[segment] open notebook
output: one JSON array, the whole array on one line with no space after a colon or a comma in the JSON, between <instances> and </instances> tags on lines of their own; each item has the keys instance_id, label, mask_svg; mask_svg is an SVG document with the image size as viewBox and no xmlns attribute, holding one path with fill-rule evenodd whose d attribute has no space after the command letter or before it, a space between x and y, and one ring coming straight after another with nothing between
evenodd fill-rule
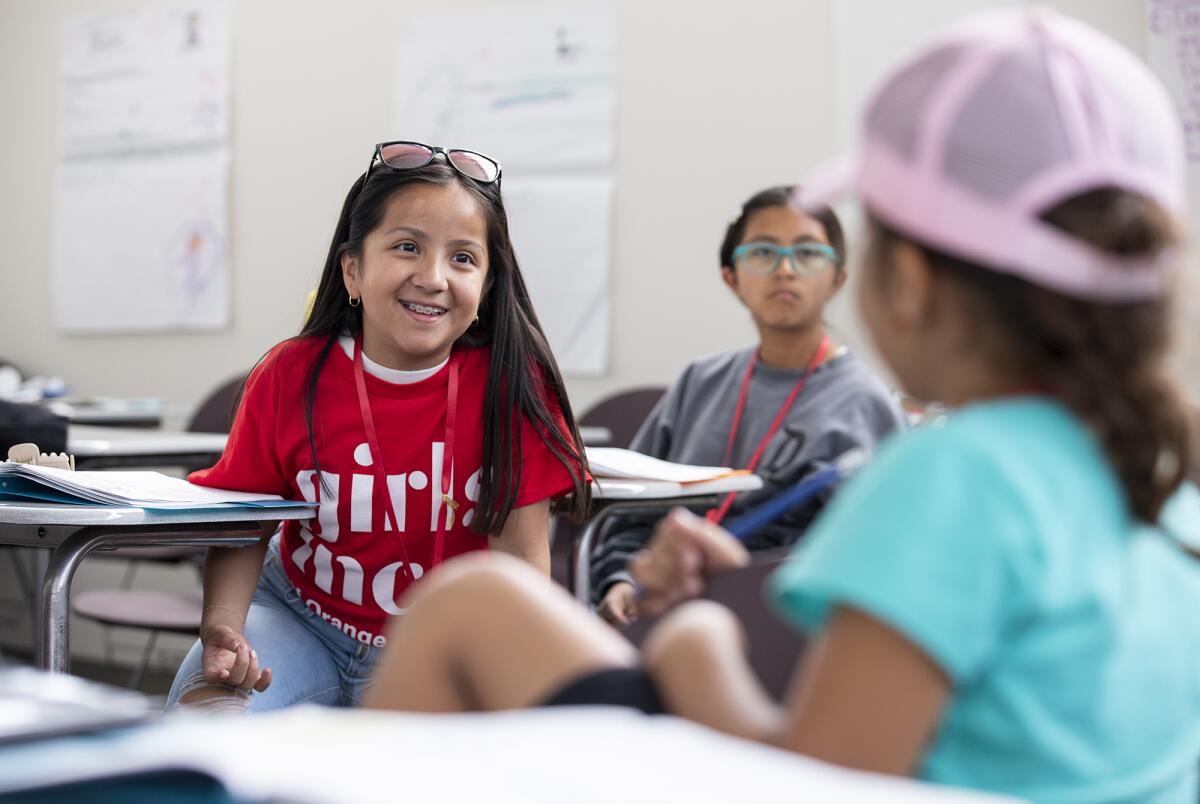
<instances>
[{"instance_id":1,"label":"open notebook","mask_svg":"<svg viewBox=\"0 0 1200 804\"><path fill-rule=\"evenodd\" d=\"M220 490L195 485L181 479L150 471L75 471L6 461L0 464L0 501L27 502L47 502L84 505L101 505L159 509L200 509L242 507L264 508L302 505L306 503L283 499L276 495Z\"/></svg>"},{"instance_id":2,"label":"open notebook","mask_svg":"<svg viewBox=\"0 0 1200 804\"><path fill-rule=\"evenodd\" d=\"M605 497L642 496L647 492L691 496L750 490L761 488L761 479L746 470L736 470L729 467L700 466L671 463L625 449L601 447L587 447L586 452L590 468L597 485Z\"/></svg>"}]
</instances>

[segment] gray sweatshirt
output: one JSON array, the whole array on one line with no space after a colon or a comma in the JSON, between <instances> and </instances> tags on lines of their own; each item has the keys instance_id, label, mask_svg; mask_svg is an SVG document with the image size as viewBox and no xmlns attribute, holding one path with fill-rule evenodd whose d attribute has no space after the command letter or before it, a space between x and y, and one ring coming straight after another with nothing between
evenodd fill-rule
<instances>
[{"instance_id":1,"label":"gray sweatshirt","mask_svg":"<svg viewBox=\"0 0 1200 804\"><path fill-rule=\"evenodd\" d=\"M730 430L744 375L755 346L704 358L689 365L648 416L630 445L632 449L657 458L684 464L746 466L796 382L804 373L802 369L779 369L758 363L753 375L730 464L724 464ZM843 350L814 371L765 451L755 471L765 482L760 490L738 494L724 520L728 522L815 471L826 467L848 450L858 447L874 453L877 443L894 430L905 427L905 415L883 382L852 354ZM614 518L590 564L592 585L597 603L613 583L628 579L627 560L648 541L656 517L632 516ZM794 543L828 499L828 493L789 513L748 539L747 548L757 550Z\"/></svg>"}]
</instances>

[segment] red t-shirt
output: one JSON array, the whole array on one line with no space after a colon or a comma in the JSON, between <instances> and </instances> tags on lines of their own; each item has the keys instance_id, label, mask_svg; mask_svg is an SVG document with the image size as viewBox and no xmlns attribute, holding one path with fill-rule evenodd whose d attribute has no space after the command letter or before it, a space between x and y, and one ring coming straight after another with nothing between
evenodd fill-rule
<instances>
[{"instance_id":1,"label":"red t-shirt","mask_svg":"<svg viewBox=\"0 0 1200 804\"><path fill-rule=\"evenodd\" d=\"M362 642L383 647L382 627L387 616L404 611L396 603L408 585L401 548L387 523L385 500L377 489L355 387L352 361L336 346L330 351L318 381L312 427L328 492L314 474L304 410L305 378L323 343L312 338L286 342L274 348L250 376L223 455L216 466L190 474L189 481L206 486L276 494L319 503L313 520L284 522L281 550L286 573L301 592L306 604L331 624ZM393 384L369 374L365 377L394 509L415 579L429 572L442 504L441 500L448 365L432 376L412 384ZM491 353L487 347L456 349L449 359L459 364L459 393L450 496L460 504L445 535L443 558L487 548L487 538L468 529L480 494L483 430L482 413ZM531 421L522 418L521 477L515 506L525 506L571 490L571 475L539 438ZM550 393L544 396L566 434L561 412Z\"/></svg>"}]
</instances>

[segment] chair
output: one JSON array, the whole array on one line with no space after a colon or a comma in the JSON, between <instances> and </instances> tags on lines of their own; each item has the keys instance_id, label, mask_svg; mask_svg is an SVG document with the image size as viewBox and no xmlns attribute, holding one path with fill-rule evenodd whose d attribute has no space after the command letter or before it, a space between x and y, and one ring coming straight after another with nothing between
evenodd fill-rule
<instances>
[{"instance_id":1,"label":"chair","mask_svg":"<svg viewBox=\"0 0 1200 804\"><path fill-rule=\"evenodd\" d=\"M148 631L148 637L140 660L130 676L129 688L138 689L151 659L159 634L163 632L194 636L198 634L202 611L202 590L199 575L203 553L200 548L189 546L165 546L138 548L120 548L98 553L97 557L121 559L129 562L118 588L87 591L71 598L71 607L73 614L95 621L106 629L117 626ZM133 582L142 562L179 565L190 564L197 570L197 579L182 590L166 592L134 589ZM106 636L105 643L106 661L112 665L112 640Z\"/></svg>"},{"instance_id":2,"label":"chair","mask_svg":"<svg viewBox=\"0 0 1200 804\"><path fill-rule=\"evenodd\" d=\"M182 593L124 589L108 590L95 590L82 593L72 601L72 610L80 616L92 619L105 626L120 626L148 630L149 634L141 659L130 677L129 684L130 689L138 689L161 632L198 636L202 610L202 593L198 587L194 591Z\"/></svg>"},{"instance_id":3,"label":"chair","mask_svg":"<svg viewBox=\"0 0 1200 804\"><path fill-rule=\"evenodd\" d=\"M612 434L611 447L628 448L635 434L658 401L666 391L666 387L650 386L622 391L616 393L596 403L580 416L578 422L580 426L599 427L607 428Z\"/></svg>"},{"instance_id":4,"label":"chair","mask_svg":"<svg viewBox=\"0 0 1200 804\"><path fill-rule=\"evenodd\" d=\"M611 441L605 446L628 448L635 434L660 398L667 391L665 387L651 386L621 391L607 397L594 404L577 419L581 427L602 427L611 431ZM580 528L564 517L555 517L551 535L551 578L568 590L574 591L574 582L572 560L572 547L580 532Z\"/></svg>"},{"instance_id":5,"label":"chair","mask_svg":"<svg viewBox=\"0 0 1200 804\"><path fill-rule=\"evenodd\" d=\"M191 562L199 569L203 550L186 546L175 547L167 546L154 548L124 548L103 553L107 557L124 559L130 562L119 588L91 591L80 594L72 600L72 611L79 616L96 621L106 627L118 626L145 630L150 632L140 661L131 675L129 686L136 689L142 680L160 633L198 635L202 612L202 592L199 579L188 588L177 592L139 590L132 588L137 569L143 561L175 563ZM237 399L245 380L245 375L240 375L225 382L201 402L188 423L187 430L193 432L229 433ZM107 651L111 662L111 644Z\"/></svg>"},{"instance_id":6,"label":"chair","mask_svg":"<svg viewBox=\"0 0 1200 804\"><path fill-rule=\"evenodd\" d=\"M210 394L197 408L193 414L186 428L189 432L228 433L231 428L237 401L247 375L242 374L227 381Z\"/></svg>"},{"instance_id":7,"label":"chair","mask_svg":"<svg viewBox=\"0 0 1200 804\"><path fill-rule=\"evenodd\" d=\"M747 567L722 573L711 579L704 597L723 604L733 611L742 624L747 636L748 660L752 669L768 693L777 701L782 701L806 642L798 630L784 622L768 603L765 596L765 584L770 575L786 560L791 548L780 548L753 554L751 564ZM623 633L638 646L654 625L654 619L644 618L623 629Z\"/></svg>"}]
</instances>

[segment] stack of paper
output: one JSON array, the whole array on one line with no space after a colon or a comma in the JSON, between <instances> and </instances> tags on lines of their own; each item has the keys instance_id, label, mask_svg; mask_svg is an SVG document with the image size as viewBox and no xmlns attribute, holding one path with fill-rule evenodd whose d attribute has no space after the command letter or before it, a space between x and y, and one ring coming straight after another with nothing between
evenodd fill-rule
<instances>
[{"instance_id":1,"label":"stack of paper","mask_svg":"<svg viewBox=\"0 0 1200 804\"><path fill-rule=\"evenodd\" d=\"M157 472L147 471L74 471L5 461L0 464L0 501L45 502L86 505L101 505L161 509L190 509L244 507L272 507L302 505L307 503L286 500L276 495L231 491L202 487Z\"/></svg>"},{"instance_id":2,"label":"stack of paper","mask_svg":"<svg viewBox=\"0 0 1200 804\"><path fill-rule=\"evenodd\" d=\"M746 470L736 470L729 467L697 466L667 462L626 449L599 447L587 447L586 452L590 468L601 495L608 498L622 497L661 496L667 494L686 496L701 495L757 489L761 487L761 479Z\"/></svg>"}]
</instances>

